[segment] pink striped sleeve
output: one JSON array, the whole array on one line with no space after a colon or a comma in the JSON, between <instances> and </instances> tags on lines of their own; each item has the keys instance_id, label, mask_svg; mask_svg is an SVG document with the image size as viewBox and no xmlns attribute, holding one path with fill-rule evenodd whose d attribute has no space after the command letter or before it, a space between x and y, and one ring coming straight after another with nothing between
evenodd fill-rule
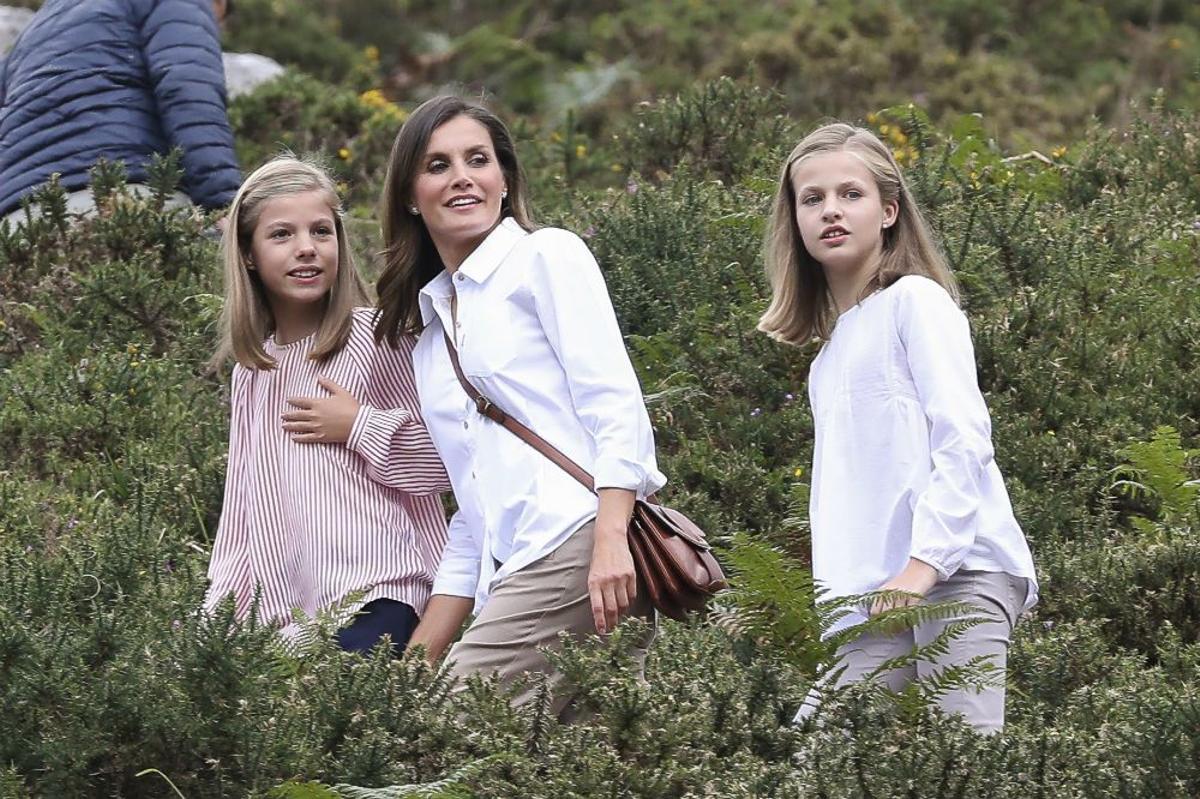
<instances>
[{"instance_id":1,"label":"pink striped sleeve","mask_svg":"<svg viewBox=\"0 0 1200 799\"><path fill-rule=\"evenodd\" d=\"M211 611L229 594L234 594L236 612L239 618L247 613L253 598L253 583L248 556L249 540L249 526L246 497L245 464L249 449L248 412L250 374L240 365L235 367L231 381L230 400L231 406L229 444L223 505L208 569L210 584L203 603L204 610Z\"/></svg>"},{"instance_id":2,"label":"pink striped sleeve","mask_svg":"<svg viewBox=\"0 0 1200 799\"><path fill-rule=\"evenodd\" d=\"M447 523L444 506L440 495L412 496L408 505L415 530L417 547L424 573L428 575L430 582L437 573L447 541Z\"/></svg>"},{"instance_id":3,"label":"pink striped sleeve","mask_svg":"<svg viewBox=\"0 0 1200 799\"><path fill-rule=\"evenodd\" d=\"M377 482L417 496L442 493L450 488L448 477L420 416L411 355L416 340L410 336L402 339L396 349L384 344L375 345L367 382L367 393L346 445L365 460L370 477Z\"/></svg>"}]
</instances>

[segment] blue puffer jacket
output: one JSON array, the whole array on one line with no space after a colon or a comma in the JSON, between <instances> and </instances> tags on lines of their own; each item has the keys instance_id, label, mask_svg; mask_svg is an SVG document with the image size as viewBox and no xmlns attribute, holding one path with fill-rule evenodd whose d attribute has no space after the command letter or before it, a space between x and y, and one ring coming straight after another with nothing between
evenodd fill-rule
<instances>
[{"instance_id":1,"label":"blue puffer jacket","mask_svg":"<svg viewBox=\"0 0 1200 799\"><path fill-rule=\"evenodd\" d=\"M100 158L125 161L130 182L143 182L151 154L182 148L185 176L182 188L197 204L214 209L230 203L240 181L226 109L224 74L218 30L210 0L47 0L0 65L0 216L18 208L22 197L57 172L68 191L86 187L89 169Z\"/></svg>"}]
</instances>

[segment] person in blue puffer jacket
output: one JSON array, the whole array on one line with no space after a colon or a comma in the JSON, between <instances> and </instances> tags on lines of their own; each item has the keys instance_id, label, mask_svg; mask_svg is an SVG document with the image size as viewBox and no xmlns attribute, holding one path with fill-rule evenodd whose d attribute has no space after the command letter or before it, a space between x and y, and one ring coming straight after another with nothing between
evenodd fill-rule
<instances>
[{"instance_id":1,"label":"person in blue puffer jacket","mask_svg":"<svg viewBox=\"0 0 1200 799\"><path fill-rule=\"evenodd\" d=\"M69 209L83 211L90 207L89 171L99 159L124 162L130 185L144 184L152 155L182 149L184 176L181 189L193 203L208 209L222 208L231 201L241 181L226 111L226 94L219 27L229 9L227 0L47 0L0 64L0 218L21 214L21 199L58 172L63 186L70 194Z\"/></svg>"}]
</instances>

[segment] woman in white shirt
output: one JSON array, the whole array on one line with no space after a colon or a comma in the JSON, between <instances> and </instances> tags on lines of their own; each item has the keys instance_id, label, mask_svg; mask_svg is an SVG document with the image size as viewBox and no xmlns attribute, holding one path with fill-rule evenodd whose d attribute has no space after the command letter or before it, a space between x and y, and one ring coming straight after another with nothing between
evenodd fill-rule
<instances>
[{"instance_id":1,"label":"woman in white shirt","mask_svg":"<svg viewBox=\"0 0 1200 799\"><path fill-rule=\"evenodd\" d=\"M505 683L529 672L546 674L553 690L554 707L564 718L571 713L569 690L538 648L558 646L561 634L610 633L623 613L651 617L652 609L638 591L626 532L634 501L658 490L666 481L656 468L651 424L598 265L582 240L563 229L535 229L528 210L525 183L507 127L487 109L456 97L442 95L423 104L407 119L394 144L382 198L385 267L378 283L377 339L417 333L414 364L425 422L449 473L458 505L429 605L410 643L424 646L431 661L437 661L474 607L476 617L449 655L454 677L497 672ZM500 409L533 430L595 477L595 494L500 425L483 416L457 380L446 340L453 342L467 380ZM529 684L513 700L519 704L535 695ZM636 656L644 659L646 639Z\"/></svg>"},{"instance_id":2,"label":"woman in white shirt","mask_svg":"<svg viewBox=\"0 0 1200 799\"><path fill-rule=\"evenodd\" d=\"M768 229L766 259L774 296L759 328L783 342L803 347L816 336L825 342L810 369L809 392L816 434L810 504L814 577L833 599L881 590L902 592L931 601L958 600L983 610L985 620L953 639L945 656L876 674L877 667L932 641L956 619L938 619L894 635L865 634L841 649L841 684L875 675L895 691L914 680L983 657L1000 670L999 680L984 690L953 690L939 699L944 710L961 714L980 731L999 731L1004 721L1004 672L1010 634L1019 614L1036 602L1037 588L1030 549L1016 520L992 451L990 419L978 386L968 323L958 306L954 280L888 148L866 129L836 123L819 128L799 143L784 165ZM861 622L866 615L843 617L836 630ZM876 603L868 612L879 613L887 603Z\"/></svg>"}]
</instances>

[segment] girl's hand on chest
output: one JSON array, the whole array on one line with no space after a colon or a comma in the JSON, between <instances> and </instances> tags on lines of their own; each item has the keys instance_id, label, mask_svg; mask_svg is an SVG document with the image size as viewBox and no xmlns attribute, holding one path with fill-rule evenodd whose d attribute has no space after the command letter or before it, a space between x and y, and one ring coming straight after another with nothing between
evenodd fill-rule
<instances>
[{"instance_id":1,"label":"girl's hand on chest","mask_svg":"<svg viewBox=\"0 0 1200 799\"><path fill-rule=\"evenodd\" d=\"M330 394L326 397L289 397L286 403L294 409L282 414L283 428L297 443L343 443L348 440L361 404L352 394L337 383L326 377L318 377L318 385Z\"/></svg>"}]
</instances>

